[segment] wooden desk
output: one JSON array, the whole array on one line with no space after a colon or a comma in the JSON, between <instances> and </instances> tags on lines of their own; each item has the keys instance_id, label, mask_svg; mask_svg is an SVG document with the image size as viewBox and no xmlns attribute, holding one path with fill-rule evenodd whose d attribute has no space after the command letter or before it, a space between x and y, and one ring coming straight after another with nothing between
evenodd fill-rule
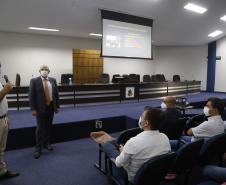
<instances>
[{"instance_id":1,"label":"wooden desk","mask_svg":"<svg viewBox=\"0 0 226 185\"><path fill-rule=\"evenodd\" d=\"M175 107L175 108L183 112L182 117L186 116L185 115L185 110L191 109L195 107L193 106L187 106L183 108Z\"/></svg>"},{"instance_id":2,"label":"wooden desk","mask_svg":"<svg viewBox=\"0 0 226 185\"><path fill-rule=\"evenodd\" d=\"M119 103L127 101L138 101L163 98L167 96L182 96L200 92L201 85L201 81L191 81L187 82L168 82L134 83L96 84L90 84L78 85L74 84L69 86L69 85L58 85L61 106L74 106L84 104L94 104L111 103L115 102ZM10 109L14 109L18 110L26 108L29 108L29 103L28 94L29 86L16 86L7 96L8 104Z\"/></svg>"}]
</instances>

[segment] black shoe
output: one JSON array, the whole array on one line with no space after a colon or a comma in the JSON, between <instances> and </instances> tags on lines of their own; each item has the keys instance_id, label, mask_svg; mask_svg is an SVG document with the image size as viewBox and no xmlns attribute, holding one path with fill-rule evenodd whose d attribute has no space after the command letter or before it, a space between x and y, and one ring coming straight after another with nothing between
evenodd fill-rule
<instances>
[{"instance_id":1,"label":"black shoe","mask_svg":"<svg viewBox=\"0 0 226 185\"><path fill-rule=\"evenodd\" d=\"M48 143L43 146L43 147L48 150L52 151L53 150L53 146L52 148L49 143Z\"/></svg>"},{"instance_id":2,"label":"black shoe","mask_svg":"<svg viewBox=\"0 0 226 185\"><path fill-rule=\"evenodd\" d=\"M35 160L36 159L40 157L41 153L41 151L36 151L34 155Z\"/></svg>"},{"instance_id":3,"label":"black shoe","mask_svg":"<svg viewBox=\"0 0 226 185\"><path fill-rule=\"evenodd\" d=\"M6 173L0 176L0 179L12 178L20 175L21 174L17 172L7 171Z\"/></svg>"}]
</instances>

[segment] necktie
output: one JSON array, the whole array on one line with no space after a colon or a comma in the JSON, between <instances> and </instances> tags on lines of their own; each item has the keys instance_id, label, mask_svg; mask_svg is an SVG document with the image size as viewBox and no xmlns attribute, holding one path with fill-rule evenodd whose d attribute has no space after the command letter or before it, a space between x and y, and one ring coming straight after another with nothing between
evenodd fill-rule
<instances>
[{"instance_id":1,"label":"necktie","mask_svg":"<svg viewBox=\"0 0 226 185\"><path fill-rule=\"evenodd\" d=\"M46 100L46 105L50 105L50 98L49 89L45 78L44 81L45 92Z\"/></svg>"}]
</instances>

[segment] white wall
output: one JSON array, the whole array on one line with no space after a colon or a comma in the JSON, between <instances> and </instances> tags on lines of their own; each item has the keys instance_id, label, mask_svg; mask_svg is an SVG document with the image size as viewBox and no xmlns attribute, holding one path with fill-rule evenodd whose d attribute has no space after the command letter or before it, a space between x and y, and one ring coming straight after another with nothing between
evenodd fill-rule
<instances>
[{"instance_id":1,"label":"white wall","mask_svg":"<svg viewBox=\"0 0 226 185\"><path fill-rule=\"evenodd\" d=\"M140 81L143 81L143 75L147 74L152 75L156 74L155 73L155 59L153 60L132 59L115 58L104 58L104 72L109 74L110 75L110 79L112 79L112 76L115 74L123 75L124 74L139 74L140 76ZM154 46L153 49L153 54L155 57L156 50Z\"/></svg>"},{"instance_id":2,"label":"white wall","mask_svg":"<svg viewBox=\"0 0 226 185\"><path fill-rule=\"evenodd\" d=\"M219 92L226 92L226 85L225 81L226 77L226 51L225 53L226 47L226 37L225 37L221 39L220 38L217 42L216 51L216 56L221 56L221 60L216 60L215 80L215 87L214 91Z\"/></svg>"},{"instance_id":3,"label":"white wall","mask_svg":"<svg viewBox=\"0 0 226 185\"><path fill-rule=\"evenodd\" d=\"M39 69L42 64L47 64L50 68L50 76L56 78L58 83L60 82L61 74L64 73L72 73L72 49L81 49L100 50L101 46L101 41L99 40L85 39L66 37L47 36L43 35L27 34L14 33L0 32L0 60L2 63L2 75L7 74L10 80L13 84L15 83L16 73L19 73L21 77L21 85L29 85L30 80L34 75L34 77L39 76ZM4 82L2 78L0 82Z\"/></svg>"},{"instance_id":4,"label":"white wall","mask_svg":"<svg viewBox=\"0 0 226 185\"><path fill-rule=\"evenodd\" d=\"M81 49L100 50L101 46L101 40L82 39L66 37L47 36L43 35L27 34L0 32L0 59L2 63L2 75L7 74L12 83L15 83L16 72L21 75L21 85L28 85L33 74L34 77L39 76L39 67L43 64L47 64L50 68L51 72L50 76L51 76L57 79L58 83L60 82L60 77L62 73L72 73L72 49ZM203 46L185 47L153 47L153 54L154 60L123 59L117 58L104 58L104 72L110 74L111 78L113 74L128 74L133 73L140 74L141 80L142 82L143 75L148 74L152 75L155 74L165 74L167 80L172 80L173 74L183 75L182 79L193 80L192 74L196 80L202 80L202 90L206 90L207 60L206 61L208 45Z\"/></svg>"},{"instance_id":5,"label":"white wall","mask_svg":"<svg viewBox=\"0 0 226 185\"><path fill-rule=\"evenodd\" d=\"M201 90L206 90L207 68L208 45L202 45L204 46L200 46L178 47L157 47L156 64L156 74L164 74L167 80L173 80L173 75L176 74L180 75L181 81L188 80L194 80L201 81Z\"/></svg>"}]
</instances>

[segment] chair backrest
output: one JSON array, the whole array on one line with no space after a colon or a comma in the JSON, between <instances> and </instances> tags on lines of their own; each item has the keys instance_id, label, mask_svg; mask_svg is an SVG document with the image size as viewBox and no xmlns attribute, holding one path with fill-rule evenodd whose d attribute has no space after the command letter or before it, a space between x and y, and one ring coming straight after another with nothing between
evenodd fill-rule
<instances>
[{"instance_id":1,"label":"chair backrest","mask_svg":"<svg viewBox=\"0 0 226 185\"><path fill-rule=\"evenodd\" d=\"M113 75L112 79L112 83L116 83L120 80L114 77L122 77L118 74L114 74L116 75Z\"/></svg>"},{"instance_id":2,"label":"chair backrest","mask_svg":"<svg viewBox=\"0 0 226 185\"><path fill-rule=\"evenodd\" d=\"M158 156L157 156L149 160L141 166L141 167L136 174L134 181L134 184L137 185L156 185L161 181L163 180L171 166L176 156L176 153L168 153Z\"/></svg>"},{"instance_id":3,"label":"chair backrest","mask_svg":"<svg viewBox=\"0 0 226 185\"><path fill-rule=\"evenodd\" d=\"M190 128L198 126L200 124L205 121L206 118L204 114L199 114L201 115L196 115L192 117L188 120L186 125L184 129L184 134L187 135L187 132Z\"/></svg>"},{"instance_id":4,"label":"chair backrest","mask_svg":"<svg viewBox=\"0 0 226 185\"><path fill-rule=\"evenodd\" d=\"M165 81L165 76L162 74L156 74L156 81L159 82L165 82L166 80Z\"/></svg>"},{"instance_id":5,"label":"chair backrest","mask_svg":"<svg viewBox=\"0 0 226 185\"><path fill-rule=\"evenodd\" d=\"M129 82L139 82L138 78L136 74L129 74L128 79Z\"/></svg>"},{"instance_id":6,"label":"chair backrest","mask_svg":"<svg viewBox=\"0 0 226 185\"><path fill-rule=\"evenodd\" d=\"M136 74L138 81L139 83L140 81L140 75L138 74Z\"/></svg>"},{"instance_id":7,"label":"chair backrest","mask_svg":"<svg viewBox=\"0 0 226 185\"><path fill-rule=\"evenodd\" d=\"M164 74L163 75L162 73L161 78L163 82L166 81Z\"/></svg>"},{"instance_id":8,"label":"chair backrest","mask_svg":"<svg viewBox=\"0 0 226 185\"><path fill-rule=\"evenodd\" d=\"M61 84L69 84L69 79L70 77L73 83L73 74L61 74Z\"/></svg>"},{"instance_id":9,"label":"chair backrest","mask_svg":"<svg viewBox=\"0 0 226 185\"><path fill-rule=\"evenodd\" d=\"M125 78L121 81L126 82L128 81L128 79L129 75L125 74L124 74L121 76Z\"/></svg>"},{"instance_id":10,"label":"chair backrest","mask_svg":"<svg viewBox=\"0 0 226 185\"><path fill-rule=\"evenodd\" d=\"M221 151L220 149L220 154L222 154L226 153L226 133L225 131L222 135L220 143L221 147L220 146Z\"/></svg>"},{"instance_id":11,"label":"chair backrest","mask_svg":"<svg viewBox=\"0 0 226 185\"><path fill-rule=\"evenodd\" d=\"M177 174L183 173L190 169L198 160L199 158L199 154L204 142L204 139L199 139L192 142L187 143L180 147L178 151L177 152L176 151L177 155L172 165L171 170L172 173Z\"/></svg>"},{"instance_id":12,"label":"chair backrest","mask_svg":"<svg viewBox=\"0 0 226 185\"><path fill-rule=\"evenodd\" d=\"M151 82L152 81L150 75L144 75L143 78L143 82Z\"/></svg>"},{"instance_id":13,"label":"chair backrest","mask_svg":"<svg viewBox=\"0 0 226 185\"><path fill-rule=\"evenodd\" d=\"M156 75L152 75L151 78L151 82L156 82Z\"/></svg>"},{"instance_id":14,"label":"chair backrest","mask_svg":"<svg viewBox=\"0 0 226 185\"><path fill-rule=\"evenodd\" d=\"M103 73L100 75L99 82L100 83L109 83L109 78L110 80L109 74L105 73Z\"/></svg>"},{"instance_id":15,"label":"chair backrest","mask_svg":"<svg viewBox=\"0 0 226 185\"><path fill-rule=\"evenodd\" d=\"M21 78L19 74L17 72L16 77L15 85L17 86L21 86L20 85Z\"/></svg>"},{"instance_id":16,"label":"chair backrest","mask_svg":"<svg viewBox=\"0 0 226 185\"><path fill-rule=\"evenodd\" d=\"M174 75L173 78L174 83L175 82L179 82L180 80L180 76L178 75Z\"/></svg>"},{"instance_id":17,"label":"chair backrest","mask_svg":"<svg viewBox=\"0 0 226 185\"><path fill-rule=\"evenodd\" d=\"M199 163L203 164L204 165L210 164L210 163L214 158L215 157L222 154L222 148L226 147L224 146L226 137L226 132L217 135L212 137L205 142L199 154Z\"/></svg>"},{"instance_id":18,"label":"chair backrest","mask_svg":"<svg viewBox=\"0 0 226 185\"><path fill-rule=\"evenodd\" d=\"M125 144L130 138L135 137L135 136L143 131L140 127L136 127L136 128L129 129L124 131L117 137L116 142L121 144Z\"/></svg>"},{"instance_id":19,"label":"chair backrest","mask_svg":"<svg viewBox=\"0 0 226 185\"><path fill-rule=\"evenodd\" d=\"M183 118L181 118L177 120L171 125L166 133L165 133L169 139L170 140L178 140L179 138L182 134L185 127L186 123L189 118L185 117Z\"/></svg>"},{"instance_id":20,"label":"chair backrest","mask_svg":"<svg viewBox=\"0 0 226 185\"><path fill-rule=\"evenodd\" d=\"M156 74L155 76L156 78L157 83L158 82L162 82L162 75L160 74Z\"/></svg>"}]
</instances>

